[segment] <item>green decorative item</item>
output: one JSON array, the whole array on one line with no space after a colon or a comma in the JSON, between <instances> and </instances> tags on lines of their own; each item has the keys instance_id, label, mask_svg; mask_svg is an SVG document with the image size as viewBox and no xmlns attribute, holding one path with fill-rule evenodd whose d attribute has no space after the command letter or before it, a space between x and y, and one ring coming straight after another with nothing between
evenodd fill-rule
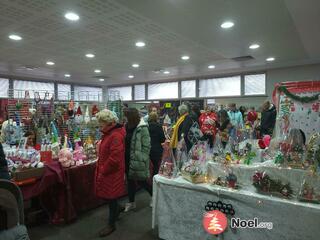
<instances>
[{"instance_id":1,"label":"green decorative item","mask_svg":"<svg viewBox=\"0 0 320 240\"><path fill-rule=\"evenodd\" d=\"M253 152L249 152L244 161L244 164L248 165L252 164L252 159L253 161L254 157L256 157L256 154Z\"/></svg>"},{"instance_id":2,"label":"green decorative item","mask_svg":"<svg viewBox=\"0 0 320 240\"><path fill-rule=\"evenodd\" d=\"M21 102L18 101L16 104L16 108L17 110L21 110L23 106Z\"/></svg>"},{"instance_id":3,"label":"green decorative item","mask_svg":"<svg viewBox=\"0 0 320 240\"><path fill-rule=\"evenodd\" d=\"M309 103L318 100L320 94L319 93L312 96L299 96L292 93L284 86L279 86L278 89L279 92L282 92L287 96L294 100L304 103Z\"/></svg>"},{"instance_id":4,"label":"green decorative item","mask_svg":"<svg viewBox=\"0 0 320 240\"><path fill-rule=\"evenodd\" d=\"M275 157L275 159L274 163L277 164L283 164L284 162L284 157L282 153L280 152L279 151Z\"/></svg>"}]
</instances>

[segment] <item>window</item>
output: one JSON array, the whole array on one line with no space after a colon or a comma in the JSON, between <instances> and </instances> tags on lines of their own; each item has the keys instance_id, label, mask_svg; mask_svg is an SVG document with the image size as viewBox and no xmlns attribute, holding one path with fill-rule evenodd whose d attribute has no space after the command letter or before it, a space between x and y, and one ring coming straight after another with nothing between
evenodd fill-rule
<instances>
[{"instance_id":1,"label":"window","mask_svg":"<svg viewBox=\"0 0 320 240\"><path fill-rule=\"evenodd\" d=\"M36 82L30 81L14 80L13 84L14 92L14 98L36 98L38 93L40 97L42 99L46 98L49 99L53 98L55 93L54 87L54 83Z\"/></svg>"},{"instance_id":2,"label":"window","mask_svg":"<svg viewBox=\"0 0 320 240\"><path fill-rule=\"evenodd\" d=\"M70 100L71 98L71 85L67 84L59 84L57 85L58 95L58 100Z\"/></svg>"},{"instance_id":3,"label":"window","mask_svg":"<svg viewBox=\"0 0 320 240\"><path fill-rule=\"evenodd\" d=\"M132 87L130 86L125 86L123 87L118 87L108 88L108 99L111 100L116 100L120 98L121 99L124 101L131 101L132 99ZM119 95L119 96L116 95L120 94Z\"/></svg>"},{"instance_id":4,"label":"window","mask_svg":"<svg viewBox=\"0 0 320 240\"><path fill-rule=\"evenodd\" d=\"M196 81L194 80L190 80L192 81L182 81L181 84L181 98L192 98L196 97Z\"/></svg>"},{"instance_id":5,"label":"window","mask_svg":"<svg viewBox=\"0 0 320 240\"><path fill-rule=\"evenodd\" d=\"M239 76L234 76L232 77L216 78L212 79L200 80L199 83L199 96L202 97L209 97L230 96L240 96L241 94L241 77Z\"/></svg>"},{"instance_id":6,"label":"window","mask_svg":"<svg viewBox=\"0 0 320 240\"><path fill-rule=\"evenodd\" d=\"M8 79L0 78L0 87L1 85L0 92L0 98L7 98L8 96L9 85L9 81Z\"/></svg>"},{"instance_id":7,"label":"window","mask_svg":"<svg viewBox=\"0 0 320 240\"><path fill-rule=\"evenodd\" d=\"M141 85L134 85L134 100L145 100L145 85L143 84Z\"/></svg>"},{"instance_id":8,"label":"window","mask_svg":"<svg viewBox=\"0 0 320 240\"><path fill-rule=\"evenodd\" d=\"M174 99L178 98L178 82L170 82L172 83L167 83L149 84L148 87L148 98L149 100L158 99Z\"/></svg>"},{"instance_id":9,"label":"window","mask_svg":"<svg viewBox=\"0 0 320 240\"><path fill-rule=\"evenodd\" d=\"M244 87L245 95L264 95L266 90L266 75L264 74L256 74L254 75L245 75L244 83Z\"/></svg>"},{"instance_id":10,"label":"window","mask_svg":"<svg viewBox=\"0 0 320 240\"><path fill-rule=\"evenodd\" d=\"M77 86L74 86L74 99L77 101L103 101L103 97L102 88L98 87Z\"/></svg>"}]
</instances>

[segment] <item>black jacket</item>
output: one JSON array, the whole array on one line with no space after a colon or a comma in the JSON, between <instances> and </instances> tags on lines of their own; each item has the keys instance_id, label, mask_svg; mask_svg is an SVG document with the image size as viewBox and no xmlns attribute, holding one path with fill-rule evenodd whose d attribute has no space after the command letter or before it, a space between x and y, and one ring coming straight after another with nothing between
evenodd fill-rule
<instances>
[{"instance_id":1,"label":"black jacket","mask_svg":"<svg viewBox=\"0 0 320 240\"><path fill-rule=\"evenodd\" d=\"M165 142L165 136L162 127L159 123L153 122L149 122L149 132L151 140L151 146L150 155L150 159L154 161L156 160L157 161L161 160L163 149L161 144L164 142Z\"/></svg>"},{"instance_id":2,"label":"black jacket","mask_svg":"<svg viewBox=\"0 0 320 240\"><path fill-rule=\"evenodd\" d=\"M5 179L9 180L10 178L10 176L8 172L7 160L6 160L2 145L0 142L0 179Z\"/></svg>"},{"instance_id":3,"label":"black jacket","mask_svg":"<svg viewBox=\"0 0 320 240\"><path fill-rule=\"evenodd\" d=\"M189 141L188 136L189 131L192 126L194 121L193 120L189 115L187 115L184 120L180 125L178 131L178 139L180 142L182 134L184 135L184 140L185 140L188 152L189 152L192 147L192 143Z\"/></svg>"},{"instance_id":4,"label":"black jacket","mask_svg":"<svg viewBox=\"0 0 320 240\"><path fill-rule=\"evenodd\" d=\"M277 114L275 106L273 105L270 109L261 113L261 135L272 135L275 125L276 120L276 116Z\"/></svg>"}]
</instances>

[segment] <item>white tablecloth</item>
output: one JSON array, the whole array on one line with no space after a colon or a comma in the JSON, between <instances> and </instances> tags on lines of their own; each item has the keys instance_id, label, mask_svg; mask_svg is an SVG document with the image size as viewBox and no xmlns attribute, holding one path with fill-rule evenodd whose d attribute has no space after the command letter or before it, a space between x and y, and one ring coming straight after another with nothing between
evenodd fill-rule
<instances>
[{"instance_id":1,"label":"white tablecloth","mask_svg":"<svg viewBox=\"0 0 320 240\"><path fill-rule=\"evenodd\" d=\"M168 179L157 175L154 178L153 217L152 228L158 227L159 233L159 238L167 240L192 240L215 239L215 237L206 233L202 226L203 215L205 212L205 206L208 201L216 201L220 200L224 203L228 204L232 204L235 211L235 217L248 220L257 217L260 222L273 222L273 230L263 229L231 229L230 227L217 239L225 239L264 240L268 239L309 240L316 240L320 239L320 206L316 204L305 203L262 195L254 192L243 190L232 190L216 186L211 186L207 184L193 184L185 180L180 177L176 179Z\"/></svg>"}]
</instances>

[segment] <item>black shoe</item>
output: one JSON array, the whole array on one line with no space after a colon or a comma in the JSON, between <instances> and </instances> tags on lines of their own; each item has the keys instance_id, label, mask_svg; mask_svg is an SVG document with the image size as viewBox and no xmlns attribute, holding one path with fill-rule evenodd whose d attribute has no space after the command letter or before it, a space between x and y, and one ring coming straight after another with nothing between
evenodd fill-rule
<instances>
[{"instance_id":1,"label":"black shoe","mask_svg":"<svg viewBox=\"0 0 320 240\"><path fill-rule=\"evenodd\" d=\"M103 229L99 232L99 237L102 237L100 238L108 236L113 233L116 229L114 226L109 226L109 225Z\"/></svg>"}]
</instances>

